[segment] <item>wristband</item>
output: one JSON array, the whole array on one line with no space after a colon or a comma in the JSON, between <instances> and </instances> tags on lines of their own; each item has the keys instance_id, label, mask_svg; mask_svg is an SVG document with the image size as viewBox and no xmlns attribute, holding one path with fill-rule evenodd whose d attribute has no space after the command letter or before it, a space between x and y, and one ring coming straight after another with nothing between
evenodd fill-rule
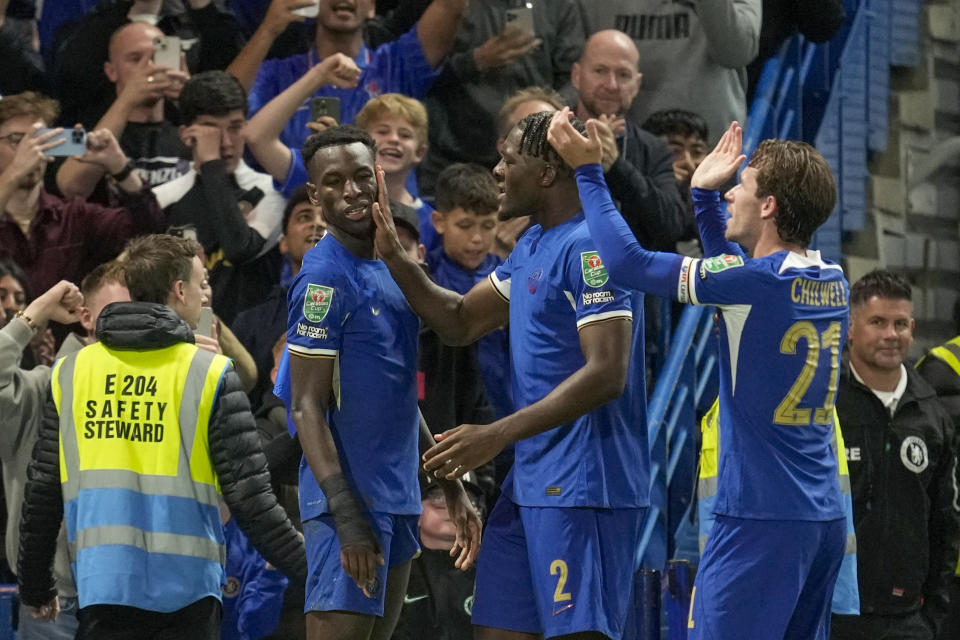
<instances>
[{"instance_id":1,"label":"wristband","mask_svg":"<svg viewBox=\"0 0 960 640\"><path fill-rule=\"evenodd\" d=\"M22 310L16 312L15 317L24 320L34 333L36 333L39 331L39 327L31 317L27 316Z\"/></svg>"},{"instance_id":2,"label":"wristband","mask_svg":"<svg viewBox=\"0 0 960 640\"><path fill-rule=\"evenodd\" d=\"M352 488L342 473L338 473L328 477L319 483L327 499L328 510L332 516L341 547L354 545L371 546L376 553L380 551L378 541L371 528L369 519L355 497Z\"/></svg>"},{"instance_id":3,"label":"wristband","mask_svg":"<svg viewBox=\"0 0 960 640\"><path fill-rule=\"evenodd\" d=\"M126 163L122 169L118 172L114 174L111 174L111 177L118 183L125 181L135 169L135 165L133 161L128 159Z\"/></svg>"}]
</instances>

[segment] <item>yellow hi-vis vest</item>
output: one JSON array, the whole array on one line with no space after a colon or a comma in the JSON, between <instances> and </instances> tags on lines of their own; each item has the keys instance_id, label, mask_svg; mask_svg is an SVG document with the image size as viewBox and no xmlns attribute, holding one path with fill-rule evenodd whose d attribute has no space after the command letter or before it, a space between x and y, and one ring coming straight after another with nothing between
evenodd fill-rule
<instances>
[{"instance_id":1,"label":"yellow hi-vis vest","mask_svg":"<svg viewBox=\"0 0 960 640\"><path fill-rule=\"evenodd\" d=\"M960 336L957 336L944 344L933 348L922 358L914 365L918 368L925 358L932 356L938 358L947 365L960 377ZM955 574L960 577L960 556L958 556L958 561Z\"/></svg>"},{"instance_id":2,"label":"yellow hi-vis vest","mask_svg":"<svg viewBox=\"0 0 960 640\"><path fill-rule=\"evenodd\" d=\"M208 429L216 393L231 360L184 342L152 351L113 350L98 342L58 361L52 372L52 393L59 416L60 468L69 556L77 587L80 608L95 604L119 604L160 612L173 612L207 596L220 597L226 555L219 509L220 489L209 451Z\"/></svg>"},{"instance_id":3,"label":"yellow hi-vis vest","mask_svg":"<svg viewBox=\"0 0 960 640\"><path fill-rule=\"evenodd\" d=\"M834 408L833 412L835 429L832 445L838 461L838 472L846 519L847 540L845 552L834 591L831 609L835 614L859 615L859 597L856 560L856 539L854 527L850 479L839 418ZM699 467L698 494L699 546L702 555L710 531L715 521L713 510L716 498L720 451L719 397L701 420L701 451Z\"/></svg>"}]
</instances>

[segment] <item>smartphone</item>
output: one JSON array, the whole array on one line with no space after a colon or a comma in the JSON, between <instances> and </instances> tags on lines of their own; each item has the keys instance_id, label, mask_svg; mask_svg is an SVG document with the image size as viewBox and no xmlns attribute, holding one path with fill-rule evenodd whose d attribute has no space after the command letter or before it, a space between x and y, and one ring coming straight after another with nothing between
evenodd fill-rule
<instances>
[{"instance_id":1,"label":"smartphone","mask_svg":"<svg viewBox=\"0 0 960 640\"><path fill-rule=\"evenodd\" d=\"M340 121L340 102L339 98L333 97L318 97L311 100L311 120L316 121L323 116L331 116L338 124Z\"/></svg>"},{"instance_id":2,"label":"smartphone","mask_svg":"<svg viewBox=\"0 0 960 640\"><path fill-rule=\"evenodd\" d=\"M72 128L65 129L59 134L50 138L49 143L64 139L64 143L45 151L45 155L60 157L77 156L81 156L85 154L87 150L87 133L82 129L76 129ZM52 130L48 128L45 128L38 131L36 137Z\"/></svg>"},{"instance_id":3,"label":"smartphone","mask_svg":"<svg viewBox=\"0 0 960 640\"><path fill-rule=\"evenodd\" d=\"M310 6L302 7L297 9L293 9L292 13L309 18L317 18L319 11L319 0Z\"/></svg>"},{"instance_id":4,"label":"smartphone","mask_svg":"<svg viewBox=\"0 0 960 640\"><path fill-rule=\"evenodd\" d=\"M177 36L162 36L154 39L154 47L153 62L155 65L168 67L174 70L180 70L181 41Z\"/></svg>"},{"instance_id":5,"label":"smartphone","mask_svg":"<svg viewBox=\"0 0 960 640\"><path fill-rule=\"evenodd\" d=\"M201 335L207 337L212 337L213 313L212 307L206 306L201 308L201 313L197 329L193 332L197 335Z\"/></svg>"},{"instance_id":6,"label":"smartphone","mask_svg":"<svg viewBox=\"0 0 960 640\"><path fill-rule=\"evenodd\" d=\"M506 10L506 22L508 26L513 26L529 33L535 34L532 3L528 2L525 6Z\"/></svg>"}]
</instances>

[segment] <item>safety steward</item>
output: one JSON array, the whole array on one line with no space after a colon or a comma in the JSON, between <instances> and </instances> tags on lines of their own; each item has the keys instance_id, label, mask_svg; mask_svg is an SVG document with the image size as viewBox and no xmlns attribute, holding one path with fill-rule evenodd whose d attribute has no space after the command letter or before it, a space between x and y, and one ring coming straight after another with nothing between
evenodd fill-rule
<instances>
[{"instance_id":1,"label":"safety steward","mask_svg":"<svg viewBox=\"0 0 960 640\"><path fill-rule=\"evenodd\" d=\"M960 439L960 336L957 336L947 342L932 349L916 364L916 370L935 390L940 401L953 421L956 436ZM951 606L950 611L940 631L939 637L944 639L960 637L960 554L958 559L950 595Z\"/></svg>"},{"instance_id":2,"label":"safety steward","mask_svg":"<svg viewBox=\"0 0 960 640\"><path fill-rule=\"evenodd\" d=\"M149 638L159 631L164 637L218 639L226 552L218 505L222 497L243 531L267 560L295 579L305 580L304 545L270 489L270 477L246 395L229 359L194 345L194 334L204 303L204 272L193 241L162 235L131 241L123 265L132 302L108 304L97 321L98 342L58 361L52 372L51 393L28 477L21 530L19 563L20 598L46 618L57 612L51 567L59 522L65 518L69 556L79 595L79 638L127 638L134 628Z\"/></svg>"}]
</instances>

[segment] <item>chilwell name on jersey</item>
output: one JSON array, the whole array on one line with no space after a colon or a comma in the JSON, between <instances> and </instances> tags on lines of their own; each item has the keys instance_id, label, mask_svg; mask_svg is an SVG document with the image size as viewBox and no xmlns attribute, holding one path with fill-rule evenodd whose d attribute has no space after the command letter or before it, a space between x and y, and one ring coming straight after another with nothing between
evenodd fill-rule
<instances>
[{"instance_id":1,"label":"chilwell name on jersey","mask_svg":"<svg viewBox=\"0 0 960 640\"><path fill-rule=\"evenodd\" d=\"M797 277L791 284L791 297L794 302L805 306L828 307L847 307L847 301L845 289L842 283L837 281L821 281Z\"/></svg>"}]
</instances>

